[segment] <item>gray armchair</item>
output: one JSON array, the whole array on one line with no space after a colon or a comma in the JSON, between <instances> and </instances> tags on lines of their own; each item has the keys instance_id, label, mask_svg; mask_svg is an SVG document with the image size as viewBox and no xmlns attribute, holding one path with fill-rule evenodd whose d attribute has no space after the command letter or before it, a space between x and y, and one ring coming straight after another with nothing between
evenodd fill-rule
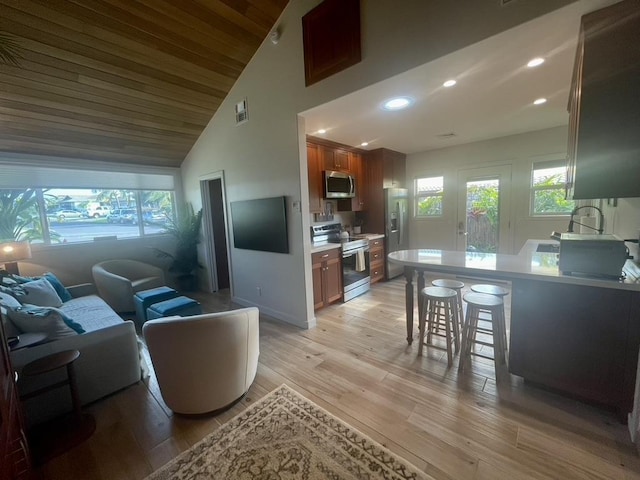
<instances>
[{"instance_id":1,"label":"gray armchair","mask_svg":"<svg viewBox=\"0 0 640 480\"><path fill-rule=\"evenodd\" d=\"M92 275L99 294L111 307L115 312L135 312L133 297L136 292L165 285L164 271L158 267L134 260L126 259L116 259L100 262L92 267Z\"/></svg>"}]
</instances>

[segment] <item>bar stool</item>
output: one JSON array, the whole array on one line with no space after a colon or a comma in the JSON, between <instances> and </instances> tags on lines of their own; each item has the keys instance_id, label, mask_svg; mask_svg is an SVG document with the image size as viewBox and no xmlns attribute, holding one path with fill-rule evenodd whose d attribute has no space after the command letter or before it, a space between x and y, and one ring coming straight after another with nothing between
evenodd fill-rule
<instances>
[{"instance_id":1,"label":"bar stool","mask_svg":"<svg viewBox=\"0 0 640 480\"><path fill-rule=\"evenodd\" d=\"M456 329L456 336L459 338L464 327L464 312L462 298L462 290L465 285L463 282L451 279L436 279L431 282L433 286L447 288L449 288L456 291L457 297L457 322L453 325Z\"/></svg>"},{"instance_id":2,"label":"bar stool","mask_svg":"<svg viewBox=\"0 0 640 480\"><path fill-rule=\"evenodd\" d=\"M509 295L509 290L500 286L491 284L475 284L470 287L473 292L497 296L503 299L503 303L505 296ZM503 323L505 327L503 330L504 336L504 344L506 349L508 344L507 340L506 327L506 321L504 309L504 305L501 312L503 319ZM477 330L483 333L492 335L493 333L490 328L482 328L480 325Z\"/></svg>"},{"instance_id":3,"label":"bar stool","mask_svg":"<svg viewBox=\"0 0 640 480\"><path fill-rule=\"evenodd\" d=\"M493 360L496 373L496 382L499 378L498 371L498 366L506 364L506 353L504 313L504 303L502 297L493 295L472 292L464 295L463 300L467 303L466 322L463 334L463 344L459 367L459 371L463 371L467 361L473 355ZM481 340L476 337L479 331L478 324L479 319L491 323L492 342ZM493 347L493 357L474 351L474 344ZM487 313L489 318L481 318L480 313Z\"/></svg>"},{"instance_id":4,"label":"bar stool","mask_svg":"<svg viewBox=\"0 0 640 480\"><path fill-rule=\"evenodd\" d=\"M448 366L451 366L453 362L453 345L457 353L460 348L459 340L454 332L457 319L457 295L456 291L448 288L438 287L426 287L421 291L422 313L419 322L419 331L420 339L418 352L418 356L422 356L423 348L425 345L442 350L447 351ZM446 343L446 348L439 345L434 344L432 340L432 336L444 336ZM444 330L445 334L439 333L441 328Z\"/></svg>"}]
</instances>

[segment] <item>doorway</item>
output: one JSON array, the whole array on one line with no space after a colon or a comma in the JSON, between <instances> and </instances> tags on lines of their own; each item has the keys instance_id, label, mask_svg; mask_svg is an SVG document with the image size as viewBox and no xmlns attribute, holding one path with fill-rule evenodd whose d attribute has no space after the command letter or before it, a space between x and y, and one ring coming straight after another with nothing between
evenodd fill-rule
<instances>
[{"instance_id":1,"label":"doorway","mask_svg":"<svg viewBox=\"0 0 640 480\"><path fill-rule=\"evenodd\" d=\"M469 251L483 253L511 253L512 243L509 214L509 197L511 177L511 166L505 166L489 167L459 171L458 178L458 188L457 239L456 246L458 251Z\"/></svg>"},{"instance_id":2,"label":"doorway","mask_svg":"<svg viewBox=\"0 0 640 480\"><path fill-rule=\"evenodd\" d=\"M208 267L210 291L214 292L230 288L230 267L228 247L227 222L224 180L223 172L219 172L200 182L203 199L203 227L205 251Z\"/></svg>"}]
</instances>

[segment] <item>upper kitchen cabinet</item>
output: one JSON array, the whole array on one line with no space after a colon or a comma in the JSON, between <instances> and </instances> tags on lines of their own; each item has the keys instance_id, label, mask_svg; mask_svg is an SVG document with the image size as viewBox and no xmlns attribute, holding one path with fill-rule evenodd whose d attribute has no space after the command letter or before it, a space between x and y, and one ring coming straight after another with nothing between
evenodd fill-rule
<instances>
[{"instance_id":1,"label":"upper kitchen cabinet","mask_svg":"<svg viewBox=\"0 0 640 480\"><path fill-rule=\"evenodd\" d=\"M582 17L580 34L569 101L568 197L576 199L640 197L640 0L626 0L596 11Z\"/></svg>"},{"instance_id":2,"label":"upper kitchen cabinet","mask_svg":"<svg viewBox=\"0 0 640 480\"><path fill-rule=\"evenodd\" d=\"M321 165L319 151L319 146L311 143L307 143L308 180L309 194L309 209L310 213L323 213L323 207L322 200L323 198L323 165Z\"/></svg>"},{"instance_id":3,"label":"upper kitchen cabinet","mask_svg":"<svg viewBox=\"0 0 640 480\"><path fill-rule=\"evenodd\" d=\"M351 166L349 152L343 149L331 147L321 146L319 149L322 160L324 166L324 170L350 172L350 168Z\"/></svg>"}]
</instances>

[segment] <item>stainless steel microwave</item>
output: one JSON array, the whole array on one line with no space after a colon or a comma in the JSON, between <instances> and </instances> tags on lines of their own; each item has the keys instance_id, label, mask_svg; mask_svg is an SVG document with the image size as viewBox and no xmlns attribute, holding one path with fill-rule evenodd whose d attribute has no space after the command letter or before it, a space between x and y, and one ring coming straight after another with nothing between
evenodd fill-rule
<instances>
[{"instance_id":1,"label":"stainless steel microwave","mask_svg":"<svg viewBox=\"0 0 640 480\"><path fill-rule=\"evenodd\" d=\"M355 197L355 178L351 175L347 173L336 171L324 171L325 198L330 199L351 198Z\"/></svg>"}]
</instances>

